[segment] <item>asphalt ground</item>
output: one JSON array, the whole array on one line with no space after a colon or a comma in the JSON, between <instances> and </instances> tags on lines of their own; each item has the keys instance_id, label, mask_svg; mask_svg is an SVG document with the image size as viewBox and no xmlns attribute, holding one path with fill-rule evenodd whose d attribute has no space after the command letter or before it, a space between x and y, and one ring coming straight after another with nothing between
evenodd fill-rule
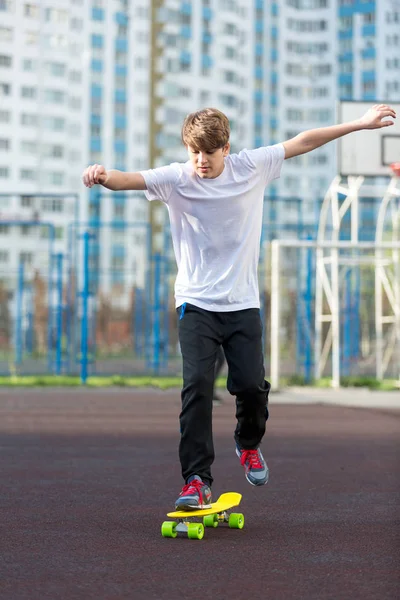
<instances>
[{"instance_id":1,"label":"asphalt ground","mask_svg":"<svg viewBox=\"0 0 400 600\"><path fill-rule=\"evenodd\" d=\"M177 451L179 436L178 417L180 406L179 391L136 390L18 389L0 391L0 600L56 600L185 599L354 600L394 600L400 597L400 410L376 401L376 406L356 407L322 403L313 398L279 395L271 395L270 418L262 448L270 468L270 482L261 488L251 487L246 480L233 446L234 413L233 399L225 394L223 404L214 410L215 461L213 496L229 490L244 494L239 510L245 514L245 529L236 531L225 526L206 530L203 540L161 538L160 527L182 486Z\"/></svg>"}]
</instances>

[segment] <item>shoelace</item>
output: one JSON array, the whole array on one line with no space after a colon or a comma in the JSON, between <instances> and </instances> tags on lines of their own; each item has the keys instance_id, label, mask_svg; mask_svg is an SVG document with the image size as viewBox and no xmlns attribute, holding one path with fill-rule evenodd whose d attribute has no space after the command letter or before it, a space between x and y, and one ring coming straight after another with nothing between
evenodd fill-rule
<instances>
[{"instance_id":1,"label":"shoelace","mask_svg":"<svg viewBox=\"0 0 400 600\"><path fill-rule=\"evenodd\" d=\"M188 494L189 495L190 493L197 492L199 495L200 504L204 503L203 502L203 498L201 489L204 484L203 482L196 479L194 479L189 483L183 486L180 496Z\"/></svg>"},{"instance_id":2,"label":"shoelace","mask_svg":"<svg viewBox=\"0 0 400 600\"><path fill-rule=\"evenodd\" d=\"M264 468L260 460L258 450L242 450L240 459L242 466L246 466L250 470L254 468Z\"/></svg>"}]
</instances>

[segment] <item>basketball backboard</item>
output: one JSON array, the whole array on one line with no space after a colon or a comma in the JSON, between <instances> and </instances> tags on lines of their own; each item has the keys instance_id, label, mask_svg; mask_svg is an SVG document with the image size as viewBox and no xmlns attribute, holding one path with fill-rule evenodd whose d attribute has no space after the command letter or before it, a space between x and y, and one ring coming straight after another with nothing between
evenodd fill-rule
<instances>
[{"instance_id":1,"label":"basketball backboard","mask_svg":"<svg viewBox=\"0 0 400 600\"><path fill-rule=\"evenodd\" d=\"M400 103L369 101L340 101L338 107L338 123L348 122L360 118L370 108L376 104L386 103L393 107L398 116L394 126L375 130L367 130L359 131L343 137L338 140L338 170L340 175L345 176L352 175L375 176L391 176L390 163L400 162Z\"/></svg>"}]
</instances>

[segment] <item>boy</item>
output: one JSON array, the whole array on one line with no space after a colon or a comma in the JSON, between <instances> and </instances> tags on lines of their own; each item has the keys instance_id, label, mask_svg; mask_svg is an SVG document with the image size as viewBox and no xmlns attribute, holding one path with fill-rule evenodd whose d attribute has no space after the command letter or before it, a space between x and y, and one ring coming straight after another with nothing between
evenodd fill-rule
<instances>
[{"instance_id":1,"label":"boy","mask_svg":"<svg viewBox=\"0 0 400 600\"><path fill-rule=\"evenodd\" d=\"M83 182L88 188L98 183L111 190L143 190L149 200L161 199L168 207L174 250L178 267L175 289L176 306L179 318L179 335L183 364L182 410L180 414L181 436L179 454L185 484L176 502L176 509L193 510L211 504L211 468L214 458L212 431L212 408L215 365L218 349L222 345L228 366L228 391L235 396L237 425L234 434L236 452L245 471L246 478L252 485L261 486L268 482L268 467L259 449L268 417L268 397L270 386L264 377L259 295L257 278L264 191L270 181L279 177L283 160L306 153L353 131L386 127L394 124L392 120L382 121L385 117L396 118L395 111L386 105L375 105L361 119L348 123L306 131L283 143L230 155L230 131L228 118L218 110L209 108L188 115L182 127L182 140L188 151L189 161L135 173L124 173L97 165L90 166L84 171Z\"/></svg>"}]
</instances>

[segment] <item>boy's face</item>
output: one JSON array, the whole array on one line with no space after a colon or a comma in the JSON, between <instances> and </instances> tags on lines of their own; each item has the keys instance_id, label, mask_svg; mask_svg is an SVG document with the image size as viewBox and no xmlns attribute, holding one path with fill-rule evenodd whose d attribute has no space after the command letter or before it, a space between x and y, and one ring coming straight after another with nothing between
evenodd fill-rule
<instances>
[{"instance_id":1,"label":"boy's face","mask_svg":"<svg viewBox=\"0 0 400 600\"><path fill-rule=\"evenodd\" d=\"M223 148L219 148L212 152L197 151L188 146L187 147L189 158L193 168L199 177L206 179L212 179L218 177L224 169L224 159L229 153L230 145L229 141Z\"/></svg>"}]
</instances>

